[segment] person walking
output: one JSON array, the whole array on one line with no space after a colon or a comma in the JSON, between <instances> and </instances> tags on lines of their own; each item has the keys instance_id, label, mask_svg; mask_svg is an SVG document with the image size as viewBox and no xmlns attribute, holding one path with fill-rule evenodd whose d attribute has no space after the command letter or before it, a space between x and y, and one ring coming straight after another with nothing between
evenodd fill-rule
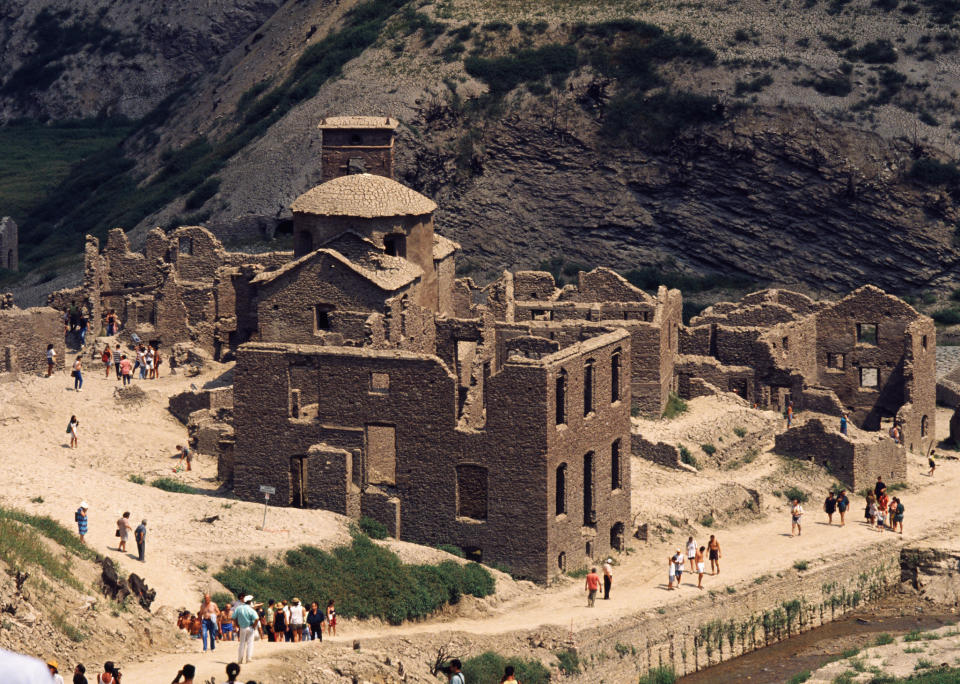
<instances>
[{"instance_id":1,"label":"person walking","mask_svg":"<svg viewBox=\"0 0 960 684\"><path fill-rule=\"evenodd\" d=\"M600 585L600 578L595 567L594 566L586 576L585 587L588 599L587 607L594 607L596 595Z\"/></svg>"},{"instance_id":2,"label":"person walking","mask_svg":"<svg viewBox=\"0 0 960 684\"><path fill-rule=\"evenodd\" d=\"M119 366L122 379L122 384L125 386L131 384L132 366L130 361L125 354L121 356L121 361Z\"/></svg>"},{"instance_id":3,"label":"person walking","mask_svg":"<svg viewBox=\"0 0 960 684\"><path fill-rule=\"evenodd\" d=\"M108 343L104 348L101 356L101 360L104 366L105 370L105 378L109 379L112 362L112 352Z\"/></svg>"},{"instance_id":4,"label":"person walking","mask_svg":"<svg viewBox=\"0 0 960 684\"><path fill-rule=\"evenodd\" d=\"M902 502L895 496L892 503L897 507L892 514L891 530L896 532L899 525L899 533L903 535L903 523L904 507Z\"/></svg>"},{"instance_id":5,"label":"person walking","mask_svg":"<svg viewBox=\"0 0 960 684\"><path fill-rule=\"evenodd\" d=\"M698 574L698 583L697 587L702 590L702 580L704 573L704 562L706 546L700 546L695 555L696 566L696 570Z\"/></svg>"},{"instance_id":6,"label":"person walking","mask_svg":"<svg viewBox=\"0 0 960 684\"><path fill-rule=\"evenodd\" d=\"M311 605L310 609L306 617L306 621L309 627L312 640L317 640L322 642L323 634L323 627L325 620L324 614L319 608L318 602L314 601Z\"/></svg>"},{"instance_id":7,"label":"person walking","mask_svg":"<svg viewBox=\"0 0 960 684\"><path fill-rule=\"evenodd\" d=\"M934 474L936 468L935 453L934 451L931 451L928 458L928 464L930 469L928 473L928 476L932 477Z\"/></svg>"},{"instance_id":8,"label":"person walking","mask_svg":"<svg viewBox=\"0 0 960 684\"><path fill-rule=\"evenodd\" d=\"M125 511L117 522L117 535L120 540L118 546L118 551L123 552L127 551L126 546L129 537L129 533L134 529L130 520L131 512Z\"/></svg>"},{"instance_id":9,"label":"person walking","mask_svg":"<svg viewBox=\"0 0 960 684\"><path fill-rule=\"evenodd\" d=\"M79 336L81 347L81 349L85 347L85 341L88 329L89 319L85 314L81 314L79 326Z\"/></svg>"},{"instance_id":10,"label":"person walking","mask_svg":"<svg viewBox=\"0 0 960 684\"><path fill-rule=\"evenodd\" d=\"M53 344L48 344L46 352L47 369L47 373L46 377L48 378L52 376L56 361L56 352Z\"/></svg>"},{"instance_id":11,"label":"person walking","mask_svg":"<svg viewBox=\"0 0 960 684\"><path fill-rule=\"evenodd\" d=\"M121 349L121 345L118 343L113 354L113 363L115 368L116 380L122 380L121 367L122 359L123 355Z\"/></svg>"},{"instance_id":12,"label":"person walking","mask_svg":"<svg viewBox=\"0 0 960 684\"><path fill-rule=\"evenodd\" d=\"M791 400L787 406L785 414L786 416L786 427L789 428L791 427L793 418L793 405Z\"/></svg>"},{"instance_id":13,"label":"person walking","mask_svg":"<svg viewBox=\"0 0 960 684\"><path fill-rule=\"evenodd\" d=\"M707 545L708 554L711 565L711 576L720 572L719 561L721 558L721 550L718 540L716 540L714 535L711 534Z\"/></svg>"},{"instance_id":14,"label":"person walking","mask_svg":"<svg viewBox=\"0 0 960 684\"><path fill-rule=\"evenodd\" d=\"M74 388L76 392L81 391L83 382L82 371L82 356L79 354L73 364L71 374L74 379Z\"/></svg>"},{"instance_id":15,"label":"person walking","mask_svg":"<svg viewBox=\"0 0 960 684\"><path fill-rule=\"evenodd\" d=\"M163 358L159 349L158 346L154 348L154 375L155 379L160 377L160 367L162 363Z\"/></svg>"},{"instance_id":16,"label":"person walking","mask_svg":"<svg viewBox=\"0 0 960 684\"><path fill-rule=\"evenodd\" d=\"M791 527L791 537L794 536L793 531L796 527L798 537L801 533L801 521L803 512L803 508L798 499L794 499L791 511L792 526Z\"/></svg>"},{"instance_id":17,"label":"person walking","mask_svg":"<svg viewBox=\"0 0 960 684\"><path fill-rule=\"evenodd\" d=\"M134 535L138 551L138 560L141 562L145 562L145 543L147 520L143 519L140 525L135 530Z\"/></svg>"},{"instance_id":18,"label":"person walking","mask_svg":"<svg viewBox=\"0 0 960 684\"><path fill-rule=\"evenodd\" d=\"M201 636L203 647L203 652L207 651L208 636L209 638L211 652L215 650L215 643L218 630L217 623L217 618L220 613L218 605L212 601L210 594L204 594L203 601L199 613L201 620Z\"/></svg>"},{"instance_id":19,"label":"person walking","mask_svg":"<svg viewBox=\"0 0 960 684\"><path fill-rule=\"evenodd\" d=\"M289 608L291 639L294 642L299 643L301 640L305 619L305 609L301 604L299 598L294 597Z\"/></svg>"},{"instance_id":20,"label":"person walking","mask_svg":"<svg viewBox=\"0 0 960 684\"><path fill-rule=\"evenodd\" d=\"M674 583L676 579L676 568L675 564L673 560L673 555L668 556L668 585L667 590L674 590Z\"/></svg>"},{"instance_id":21,"label":"person walking","mask_svg":"<svg viewBox=\"0 0 960 684\"><path fill-rule=\"evenodd\" d=\"M876 514L876 497L873 492L868 492L866 498L866 502L864 514L865 519L868 525L872 525L874 522Z\"/></svg>"},{"instance_id":22,"label":"person walking","mask_svg":"<svg viewBox=\"0 0 960 684\"><path fill-rule=\"evenodd\" d=\"M612 585L613 577L612 565L613 559L608 557L602 566L603 572L604 600L609 600L610 590Z\"/></svg>"},{"instance_id":23,"label":"person walking","mask_svg":"<svg viewBox=\"0 0 960 684\"><path fill-rule=\"evenodd\" d=\"M692 573L695 569L695 565L694 567L697 546L694 540L693 536L689 536L686 545L686 552L690 565L690 569Z\"/></svg>"},{"instance_id":24,"label":"person walking","mask_svg":"<svg viewBox=\"0 0 960 684\"><path fill-rule=\"evenodd\" d=\"M683 554L678 547L673 557L673 561L675 565L675 573L678 589L681 585L682 574L684 570L685 562Z\"/></svg>"},{"instance_id":25,"label":"person walking","mask_svg":"<svg viewBox=\"0 0 960 684\"><path fill-rule=\"evenodd\" d=\"M238 637L239 645L237 663L243 665L245 657L247 663L252 662L254 637L259 616L250 604L253 600L253 595L245 595L241 604L237 606L234 612L234 618L238 628Z\"/></svg>"},{"instance_id":26,"label":"person walking","mask_svg":"<svg viewBox=\"0 0 960 684\"><path fill-rule=\"evenodd\" d=\"M840 420L840 432L843 436L848 434L848 419L846 413L842 413Z\"/></svg>"},{"instance_id":27,"label":"person walking","mask_svg":"<svg viewBox=\"0 0 960 684\"><path fill-rule=\"evenodd\" d=\"M77 524L79 537L81 542L85 544L85 536L88 530L88 518L87 513L88 509L88 505L86 501L82 501L78 509L75 513L75 521Z\"/></svg>"},{"instance_id":28,"label":"person walking","mask_svg":"<svg viewBox=\"0 0 960 684\"><path fill-rule=\"evenodd\" d=\"M147 379L154 379L155 375L154 362L154 351L152 347L148 345L145 353L145 357L147 372Z\"/></svg>"},{"instance_id":29,"label":"person walking","mask_svg":"<svg viewBox=\"0 0 960 684\"><path fill-rule=\"evenodd\" d=\"M828 494L828 496L824 503L824 510L828 516L828 525L832 525L832 517L836 510L837 504L837 499L832 489Z\"/></svg>"},{"instance_id":30,"label":"person walking","mask_svg":"<svg viewBox=\"0 0 960 684\"><path fill-rule=\"evenodd\" d=\"M273 631L277 642L282 642L286 640L287 626L287 612L284 608L282 601L274 605Z\"/></svg>"},{"instance_id":31,"label":"person walking","mask_svg":"<svg viewBox=\"0 0 960 684\"><path fill-rule=\"evenodd\" d=\"M849 507L849 500L846 494L845 490L841 490L838 495L837 500L837 510L840 516L840 525L841 527L845 526L845 514Z\"/></svg>"},{"instance_id":32,"label":"person walking","mask_svg":"<svg viewBox=\"0 0 960 684\"><path fill-rule=\"evenodd\" d=\"M66 431L70 436L70 442L69 444L70 448L77 448L78 444L78 430L79 422L76 416L72 415L68 423Z\"/></svg>"},{"instance_id":33,"label":"person walking","mask_svg":"<svg viewBox=\"0 0 960 684\"><path fill-rule=\"evenodd\" d=\"M223 641L233 641L233 625L232 606L228 602L221 611L218 623L220 638Z\"/></svg>"},{"instance_id":34,"label":"person walking","mask_svg":"<svg viewBox=\"0 0 960 684\"><path fill-rule=\"evenodd\" d=\"M336 630L337 620L334 600L330 599L326 608L327 622L328 636L336 636Z\"/></svg>"}]
</instances>

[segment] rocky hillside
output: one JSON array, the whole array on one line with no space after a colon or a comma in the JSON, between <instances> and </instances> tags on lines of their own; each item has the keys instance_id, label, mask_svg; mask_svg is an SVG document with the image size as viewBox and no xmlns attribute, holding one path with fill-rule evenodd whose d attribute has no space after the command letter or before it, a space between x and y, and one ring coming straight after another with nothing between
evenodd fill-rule
<instances>
[{"instance_id":1,"label":"rocky hillside","mask_svg":"<svg viewBox=\"0 0 960 684\"><path fill-rule=\"evenodd\" d=\"M140 124L116 153L71 179L21 228L27 239L49 250L78 249L80 234L109 228L205 222L228 240L252 240L285 230L291 200L319 180L319 118L353 112L399 117L398 165L400 180L434 197L441 207L437 226L465 247L461 270L482 279L502 267L571 262L644 270L648 278L688 275L778 282L837 292L869 281L898 292L953 288L960 172L950 161L960 139L954 100L960 81L957 4L951 0L729 0L724 3L623 0L525 2L521 0L353 1L219 4L214 17L175 13L185 28L211 31L213 45L193 63L195 76ZM148 58L179 64L195 51L161 38ZM72 80L67 71L34 99L49 103L75 101L58 90ZM127 63L117 52L86 50L94 59ZM4 59L23 59L25 41Z\"/></svg>"}]
</instances>

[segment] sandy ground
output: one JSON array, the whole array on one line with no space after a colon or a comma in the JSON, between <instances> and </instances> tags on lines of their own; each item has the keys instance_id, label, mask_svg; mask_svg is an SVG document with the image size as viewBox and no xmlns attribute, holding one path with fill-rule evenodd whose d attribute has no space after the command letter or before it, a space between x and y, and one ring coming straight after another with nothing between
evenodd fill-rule
<instances>
[{"instance_id":1,"label":"sandy ground","mask_svg":"<svg viewBox=\"0 0 960 684\"><path fill-rule=\"evenodd\" d=\"M148 398L140 405L123 405L113 397L118 382L88 371L83 393L74 393L66 371L51 378L30 377L0 386L0 453L6 485L0 493L0 503L51 516L72 527L74 511L82 498L90 503L89 543L119 562L126 572L139 572L157 592L156 606L195 608L203 591L215 587L209 575L226 559L253 554L269 554L306 542L328 546L347 539L346 519L328 512L270 508L266 531L259 530L264 506L236 501L217 490L213 459L199 457L193 472L175 476L205 490L197 495L174 494L128 481L132 473L148 480L172 473L174 446L186 438L185 428L166 412L166 396L217 377L222 367L195 378L172 376L142 383ZM562 579L546 587L500 580L502 596L470 614L393 627L377 622L342 621L337 641L455 631L479 634L496 634L550 624L580 629L682 600L696 592L696 578L686 575L680 591L665 591L665 558L687 538L678 530L670 538L644 543L631 539L632 552L619 557L612 600L586 609L581 580ZM930 524L960 519L960 499L953 494L960 479L960 468L955 461L943 460L935 478L928 478L924 459L916 455L909 457L910 489L901 493L907 506L906 535L879 534L862 525L856 500L847 527L827 527L816 498L809 503L802 537L790 537L788 504L772 497L764 517L737 526L705 528L694 525L696 540L702 544L712 532L722 544L722 575L704 578L704 588L717 590L762 574L788 570L798 558L815 565L818 559L870 544L903 544L919 537ZM753 481L776 468L776 457L768 455L738 472L712 471L677 478L677 472L642 463L651 478L632 483L649 499L680 496L709 498L711 489L731 480ZM216 654L180 653L159 654L147 663L123 663L127 681L145 684L168 682L184 661L201 665L201 676L222 675L228 657L235 657L235 646L225 645ZM116 552L115 522L123 510L131 510L133 519L148 518L147 562L141 565L133 554ZM269 671L274 655L320 645L257 644L257 659L243 676L260 678ZM405 560L419 560L438 555L437 551L395 542ZM65 429L71 413L80 417L80 448L69 450ZM201 517L220 515L214 524L198 522ZM946 420L940 418L939 431L946 431ZM198 641L188 645L199 652Z\"/></svg>"}]
</instances>

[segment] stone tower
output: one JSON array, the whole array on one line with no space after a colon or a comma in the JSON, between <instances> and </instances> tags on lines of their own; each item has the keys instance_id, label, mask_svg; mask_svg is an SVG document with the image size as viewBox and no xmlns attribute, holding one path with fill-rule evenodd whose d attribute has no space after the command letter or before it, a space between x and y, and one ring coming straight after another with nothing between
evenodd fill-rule
<instances>
[{"instance_id":1,"label":"stone tower","mask_svg":"<svg viewBox=\"0 0 960 684\"><path fill-rule=\"evenodd\" d=\"M0 221L0 268L4 268L13 271L18 271L18 227L11 217L3 217Z\"/></svg>"},{"instance_id":2,"label":"stone tower","mask_svg":"<svg viewBox=\"0 0 960 684\"><path fill-rule=\"evenodd\" d=\"M318 126L322 132L322 153L321 162L322 182L352 174L367 173L394 179L394 143L397 120L389 117L357 116L325 117Z\"/></svg>"}]
</instances>

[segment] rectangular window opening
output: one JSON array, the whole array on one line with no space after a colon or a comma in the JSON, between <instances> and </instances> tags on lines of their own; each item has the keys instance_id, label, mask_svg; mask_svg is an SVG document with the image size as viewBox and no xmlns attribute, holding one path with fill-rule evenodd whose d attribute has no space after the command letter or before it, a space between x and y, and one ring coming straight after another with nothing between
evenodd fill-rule
<instances>
[{"instance_id":1,"label":"rectangular window opening","mask_svg":"<svg viewBox=\"0 0 960 684\"><path fill-rule=\"evenodd\" d=\"M877 345L878 336L878 326L874 324L861 323L857 325L857 339L858 343Z\"/></svg>"},{"instance_id":2,"label":"rectangular window opening","mask_svg":"<svg viewBox=\"0 0 960 684\"><path fill-rule=\"evenodd\" d=\"M879 386L879 372L878 368L874 368L862 367L860 370L860 387L875 388Z\"/></svg>"},{"instance_id":3,"label":"rectangular window opening","mask_svg":"<svg viewBox=\"0 0 960 684\"><path fill-rule=\"evenodd\" d=\"M841 370L845 368L845 355L841 353L828 353L828 368Z\"/></svg>"},{"instance_id":4,"label":"rectangular window opening","mask_svg":"<svg viewBox=\"0 0 960 684\"><path fill-rule=\"evenodd\" d=\"M488 495L487 469L481 466L473 465L460 465L456 467L457 483L457 516L478 520L487 520Z\"/></svg>"},{"instance_id":5,"label":"rectangular window opening","mask_svg":"<svg viewBox=\"0 0 960 684\"><path fill-rule=\"evenodd\" d=\"M317 304L314 308L314 334L319 334L323 331L330 330L331 324L330 315L334 308L333 306L325 304Z\"/></svg>"},{"instance_id":6,"label":"rectangular window opening","mask_svg":"<svg viewBox=\"0 0 960 684\"><path fill-rule=\"evenodd\" d=\"M584 416L588 416L593 410L593 369L594 365L592 360L586 363L584 369L583 389L584 403L583 412Z\"/></svg>"},{"instance_id":7,"label":"rectangular window opening","mask_svg":"<svg viewBox=\"0 0 960 684\"><path fill-rule=\"evenodd\" d=\"M621 440L617 439L612 443L611 450L611 490L619 490L622 486L621 462L620 449Z\"/></svg>"},{"instance_id":8,"label":"rectangular window opening","mask_svg":"<svg viewBox=\"0 0 960 684\"><path fill-rule=\"evenodd\" d=\"M370 391L376 393L384 393L388 392L390 383L389 374L378 372L372 372L370 378Z\"/></svg>"},{"instance_id":9,"label":"rectangular window opening","mask_svg":"<svg viewBox=\"0 0 960 684\"><path fill-rule=\"evenodd\" d=\"M181 255L193 255L193 242L191 238L187 237L180 237L178 241L178 253Z\"/></svg>"}]
</instances>

